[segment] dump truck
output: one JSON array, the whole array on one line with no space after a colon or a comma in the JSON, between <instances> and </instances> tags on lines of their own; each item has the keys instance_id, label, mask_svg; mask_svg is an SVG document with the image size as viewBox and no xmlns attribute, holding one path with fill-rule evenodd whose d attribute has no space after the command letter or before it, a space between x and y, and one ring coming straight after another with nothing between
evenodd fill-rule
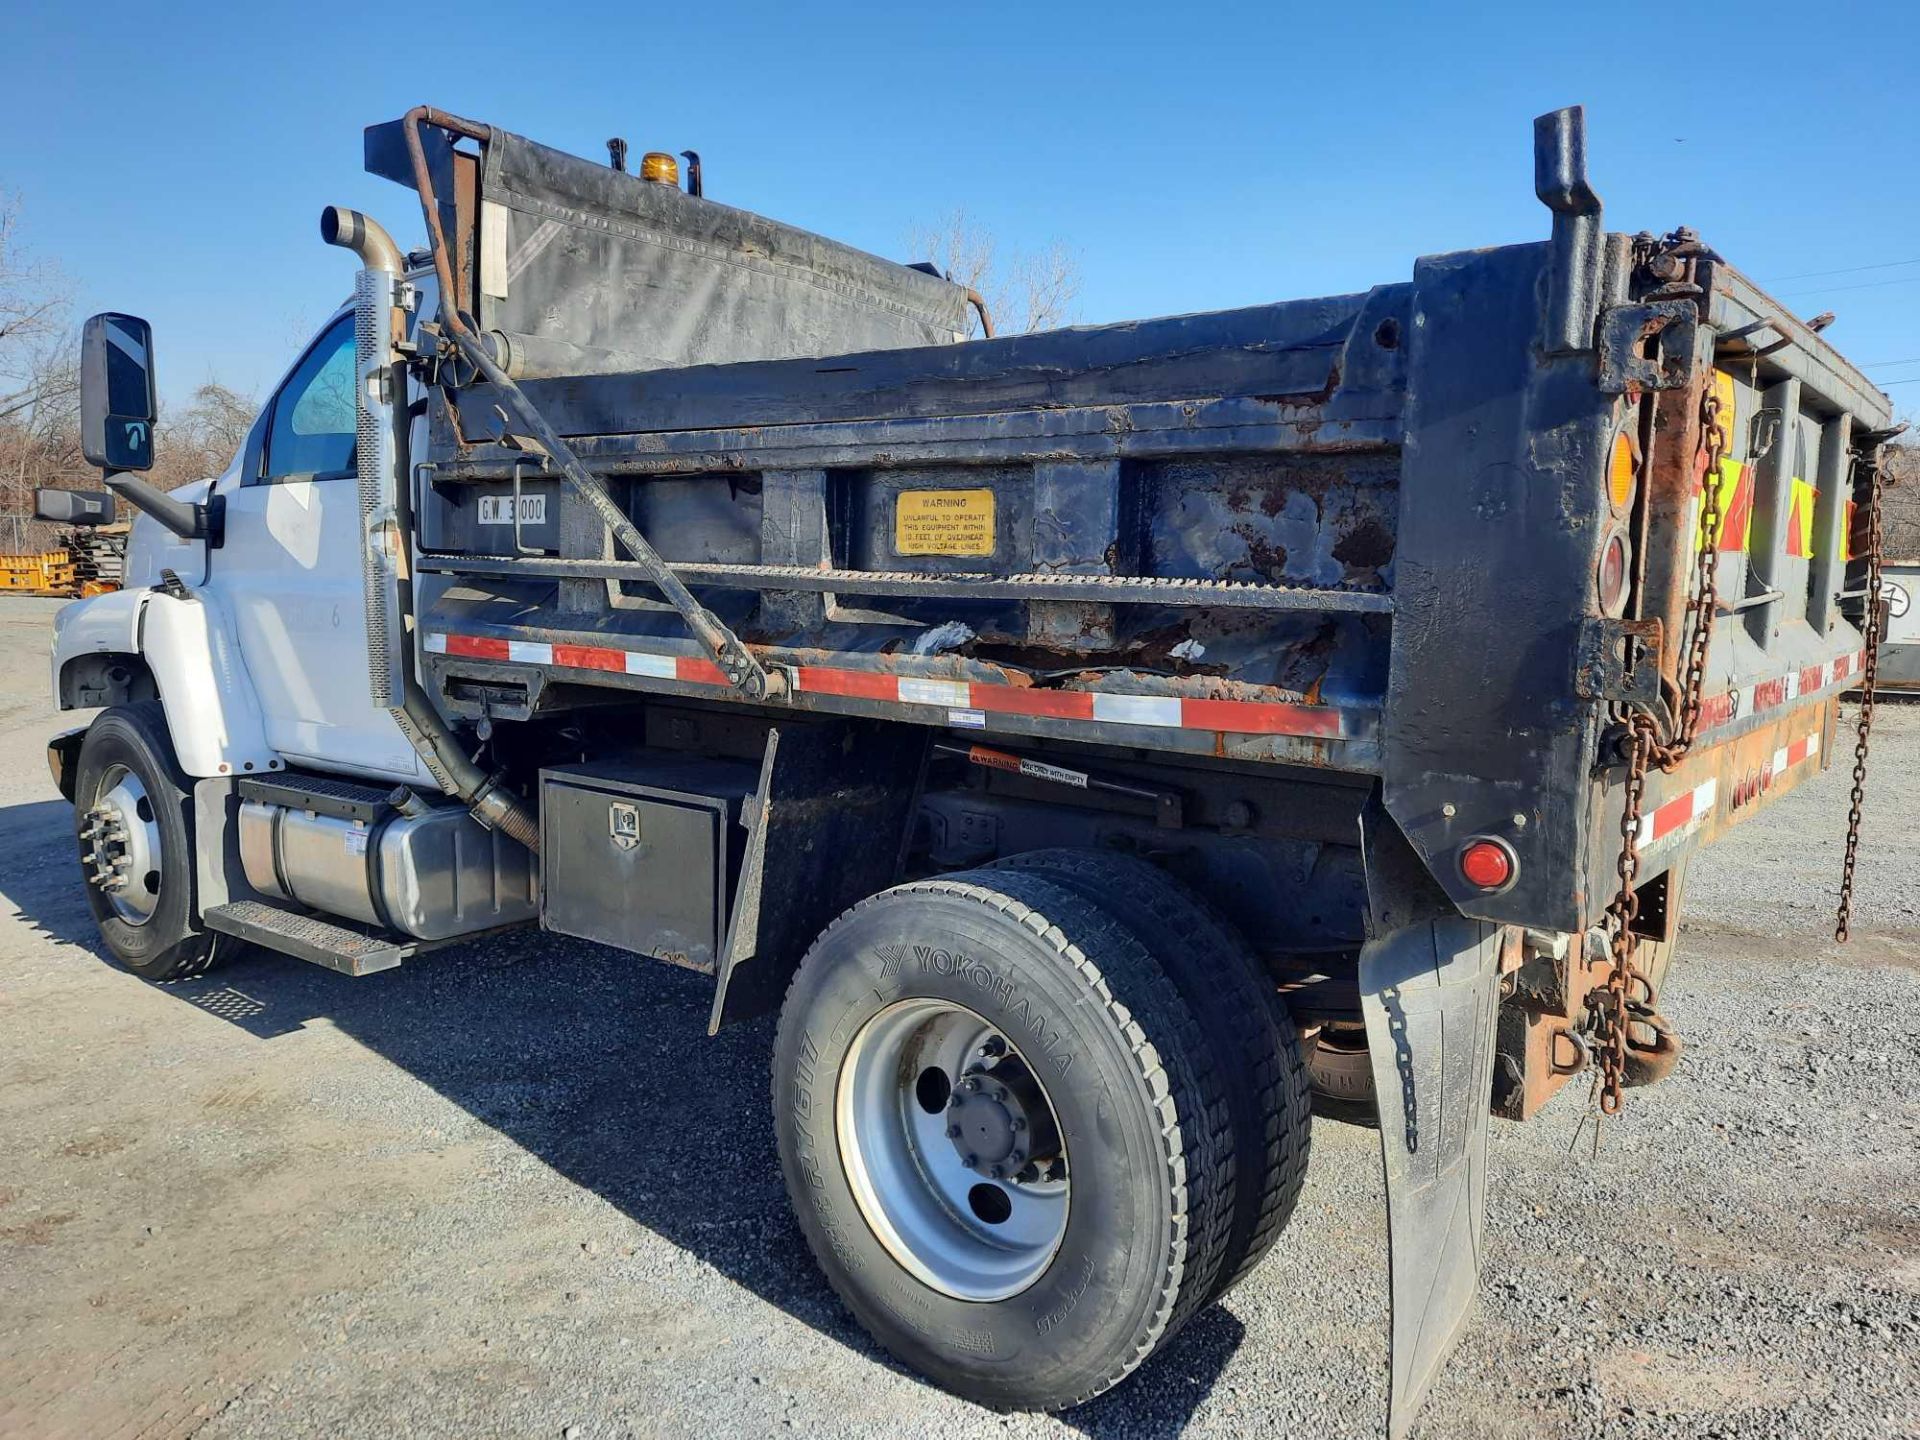
<instances>
[{"instance_id":1,"label":"dump truck","mask_svg":"<svg viewBox=\"0 0 1920 1440\"><path fill-rule=\"evenodd\" d=\"M1673 1070L1688 1017L1659 1010L1693 855L1831 763L1844 692L1872 677L1879 579L1871 539L1890 405L1852 365L1691 231L1609 233L1587 174L1578 108L1534 122L1535 191L1552 216L1547 240L1429 256L1367 292L1001 337L979 298L929 265L900 265L708 198L696 152L590 161L424 106L365 132L365 167L414 191L427 244L408 254L369 216L328 207L321 238L358 257L352 297L295 359L224 474L166 495L150 485L154 339L135 315L95 316L81 347L87 456L138 510L125 590L65 607L51 658L57 704L101 713L49 746L105 949L138 977L179 980L252 943L360 977L510 926L584 938L709 978L712 1029L771 1015L772 1121L799 1228L848 1310L905 1365L987 1407L1064 1409L1114 1386L1259 1263L1294 1211L1316 1110L1377 1127L1385 1172L1392 1310L1389 1429L1402 1434L1469 1312L1480 1268L1490 1117L1526 1120L1572 1081L1607 1111Z\"/></svg>"}]
</instances>

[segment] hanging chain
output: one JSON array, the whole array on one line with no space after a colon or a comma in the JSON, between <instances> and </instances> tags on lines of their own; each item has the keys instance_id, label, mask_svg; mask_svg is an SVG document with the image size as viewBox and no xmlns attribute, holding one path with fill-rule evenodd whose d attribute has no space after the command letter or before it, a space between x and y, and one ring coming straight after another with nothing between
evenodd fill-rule
<instances>
[{"instance_id":1,"label":"hanging chain","mask_svg":"<svg viewBox=\"0 0 1920 1440\"><path fill-rule=\"evenodd\" d=\"M1646 781L1651 768L1673 771L1689 752L1698 729L1713 629L1718 607L1717 586L1721 522L1720 471L1724 448L1720 400L1709 390L1701 402L1701 445L1704 461L1698 544L1678 709L1672 734L1663 739L1655 715L1638 709L1626 714L1627 734L1622 742L1627 762L1621 829L1621 850L1617 865L1621 888L1606 910L1611 966L1602 991L1589 997L1600 1064L1596 1085L1600 1113L1611 1116L1622 1107L1630 1023L1639 1015L1652 1015L1655 997L1651 980L1636 965L1639 937L1633 928L1639 907L1637 881L1641 865L1639 849Z\"/></svg>"},{"instance_id":2,"label":"hanging chain","mask_svg":"<svg viewBox=\"0 0 1920 1440\"><path fill-rule=\"evenodd\" d=\"M1856 863L1864 798L1877 675L1877 655L1883 627L1880 514L1882 474L1877 458L1869 457L1860 462L1868 466L1867 561L1865 612L1862 629L1864 644L1863 691L1859 706L1849 816L1835 929L1836 942L1845 943L1849 940Z\"/></svg>"}]
</instances>

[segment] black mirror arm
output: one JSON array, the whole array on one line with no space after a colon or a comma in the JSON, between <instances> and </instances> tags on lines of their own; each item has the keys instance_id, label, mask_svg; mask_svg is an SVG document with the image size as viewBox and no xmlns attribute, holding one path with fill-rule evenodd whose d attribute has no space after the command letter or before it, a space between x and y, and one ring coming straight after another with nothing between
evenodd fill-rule
<instances>
[{"instance_id":1,"label":"black mirror arm","mask_svg":"<svg viewBox=\"0 0 1920 1440\"><path fill-rule=\"evenodd\" d=\"M206 541L211 548L219 548L223 540L224 507L222 497L214 496L209 503L180 502L130 471L105 471L103 478L108 488L182 539Z\"/></svg>"}]
</instances>

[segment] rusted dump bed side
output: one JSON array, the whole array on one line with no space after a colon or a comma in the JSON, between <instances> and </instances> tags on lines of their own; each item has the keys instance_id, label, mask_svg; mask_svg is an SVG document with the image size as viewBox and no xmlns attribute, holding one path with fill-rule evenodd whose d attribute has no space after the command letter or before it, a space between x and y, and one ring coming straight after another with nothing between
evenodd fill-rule
<instances>
[{"instance_id":1,"label":"rusted dump bed side","mask_svg":"<svg viewBox=\"0 0 1920 1440\"><path fill-rule=\"evenodd\" d=\"M1409 287L1217 314L812 361L776 361L525 382L525 390L701 599L774 664L793 667L799 706L973 728L1366 771L1376 768L1390 620ZM449 678L473 674L470 662L540 654L530 706L551 681L719 695L718 676L607 545L600 526L558 482L523 474L515 512L512 455L485 444L460 454L442 414L420 512L421 567L462 577L433 601L428 624ZM486 414L486 389L462 396L466 414Z\"/></svg>"},{"instance_id":2,"label":"rusted dump bed side","mask_svg":"<svg viewBox=\"0 0 1920 1440\"><path fill-rule=\"evenodd\" d=\"M696 595L790 681L794 707L1016 736L1379 777L1381 802L1432 876L1467 915L1577 934L1598 922L1614 883L1623 808L1616 740L1629 707L1677 716L1707 472L1747 485L1736 545L1719 560L1718 622L1701 680L1701 738L1685 765L1650 781L1642 827L1646 878L1678 870L1691 850L1827 761L1838 693L1858 681L1860 577L1846 535L1884 435L1887 403L1832 351L1693 239L1600 236L1425 258L1408 282L1347 296L957 345L524 381L525 393ZM735 693L575 494L491 432L488 386L433 394L427 462L416 469L422 641L428 675L455 711L524 717L631 691L736 702ZM1509 848L1515 878L1492 893L1467 882L1456 857L1481 837Z\"/></svg>"}]
</instances>

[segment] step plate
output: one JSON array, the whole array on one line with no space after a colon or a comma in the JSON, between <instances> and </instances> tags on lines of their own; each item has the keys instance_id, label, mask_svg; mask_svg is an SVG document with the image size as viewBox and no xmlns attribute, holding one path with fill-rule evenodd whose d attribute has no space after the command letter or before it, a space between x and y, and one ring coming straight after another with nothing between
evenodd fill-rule
<instances>
[{"instance_id":1,"label":"step plate","mask_svg":"<svg viewBox=\"0 0 1920 1440\"><path fill-rule=\"evenodd\" d=\"M202 918L208 928L354 977L394 968L415 951L417 946L317 917L298 914L261 901L238 901L207 910Z\"/></svg>"},{"instance_id":2,"label":"step plate","mask_svg":"<svg viewBox=\"0 0 1920 1440\"><path fill-rule=\"evenodd\" d=\"M391 789L380 789L325 776L283 774L275 777L242 777L237 784L241 798L370 823L390 808Z\"/></svg>"}]
</instances>

